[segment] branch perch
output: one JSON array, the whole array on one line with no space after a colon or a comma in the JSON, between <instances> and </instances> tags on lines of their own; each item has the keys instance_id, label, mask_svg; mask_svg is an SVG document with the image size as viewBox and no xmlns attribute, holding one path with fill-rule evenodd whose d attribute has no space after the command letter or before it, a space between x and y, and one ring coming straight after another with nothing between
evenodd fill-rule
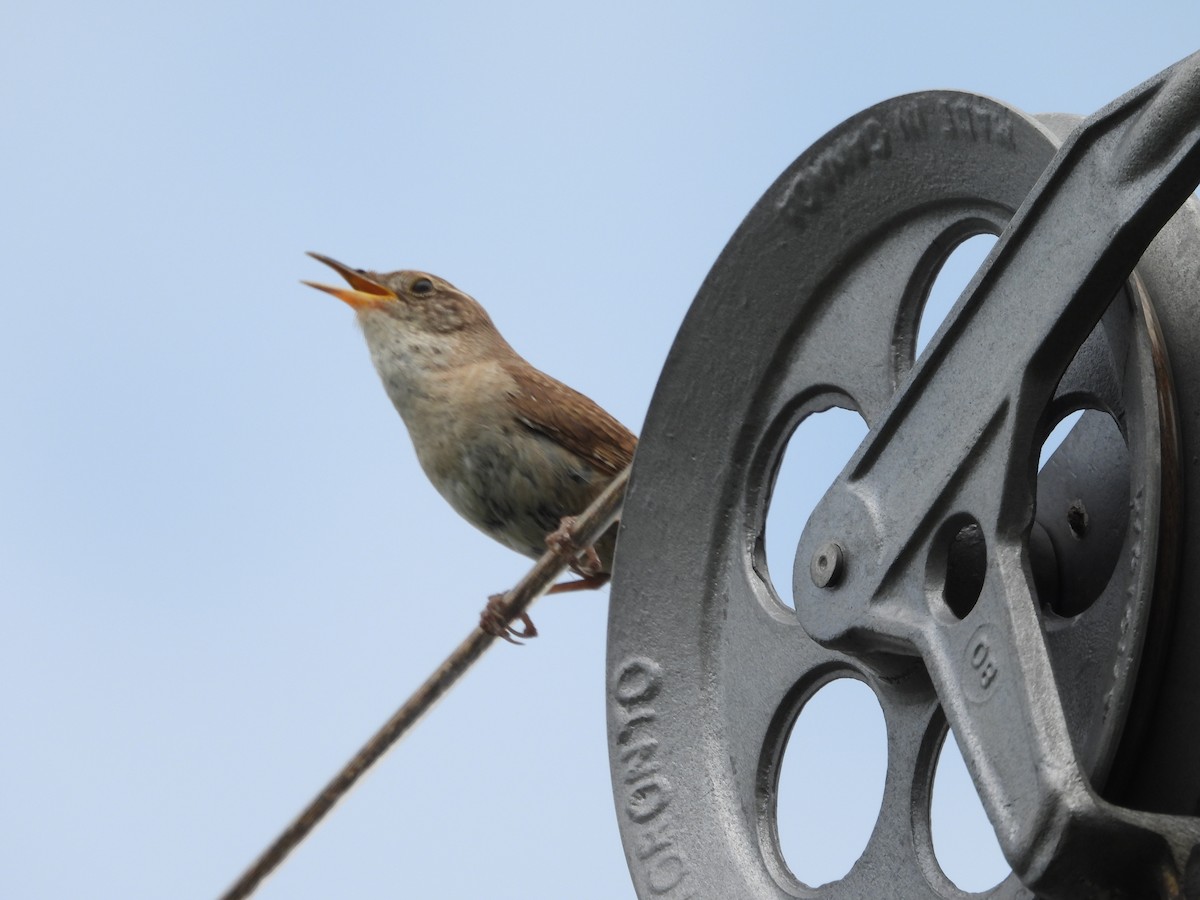
<instances>
[{"instance_id":1,"label":"branch perch","mask_svg":"<svg viewBox=\"0 0 1200 900\"><path fill-rule=\"evenodd\" d=\"M497 639L476 627L465 639L267 848L219 900L243 900L251 895L268 875L275 870L361 777L439 700ZM549 589L571 561L570 553L548 550L504 597L504 619L509 624L524 612ZM627 466L583 514L578 517L568 533L574 547L590 547L619 517L630 470Z\"/></svg>"}]
</instances>

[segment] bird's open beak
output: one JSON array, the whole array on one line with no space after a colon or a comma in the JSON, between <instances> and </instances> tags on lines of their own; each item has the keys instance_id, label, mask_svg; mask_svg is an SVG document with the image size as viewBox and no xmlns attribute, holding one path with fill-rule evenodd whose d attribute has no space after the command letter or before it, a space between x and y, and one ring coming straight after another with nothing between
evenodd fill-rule
<instances>
[{"instance_id":1,"label":"bird's open beak","mask_svg":"<svg viewBox=\"0 0 1200 900\"><path fill-rule=\"evenodd\" d=\"M329 257L310 251L308 255L329 266L339 273L350 285L352 289L333 287L310 281L302 281L302 283L335 296L356 310L372 308L377 308L398 299L393 291L359 271L351 268Z\"/></svg>"}]
</instances>

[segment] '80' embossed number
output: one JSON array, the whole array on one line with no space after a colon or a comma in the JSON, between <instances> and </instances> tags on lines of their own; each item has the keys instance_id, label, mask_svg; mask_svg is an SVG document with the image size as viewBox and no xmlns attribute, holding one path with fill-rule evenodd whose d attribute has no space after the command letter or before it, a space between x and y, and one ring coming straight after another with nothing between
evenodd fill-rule
<instances>
[{"instance_id":1,"label":"'80' embossed number","mask_svg":"<svg viewBox=\"0 0 1200 900\"><path fill-rule=\"evenodd\" d=\"M989 625L981 625L972 635L966 646L966 661L968 665L965 688L967 696L980 703L989 698L1003 668L1001 645L996 640Z\"/></svg>"}]
</instances>

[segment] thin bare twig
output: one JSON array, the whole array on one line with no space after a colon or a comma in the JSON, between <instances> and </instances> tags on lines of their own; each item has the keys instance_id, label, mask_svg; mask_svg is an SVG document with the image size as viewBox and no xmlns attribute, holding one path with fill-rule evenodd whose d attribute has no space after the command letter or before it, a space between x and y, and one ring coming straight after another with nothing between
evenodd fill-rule
<instances>
[{"instance_id":1,"label":"thin bare twig","mask_svg":"<svg viewBox=\"0 0 1200 900\"><path fill-rule=\"evenodd\" d=\"M496 639L477 627L371 738L222 896L220 900L243 900L251 895L268 875L275 870L373 764L379 760L454 684ZM504 596L505 621L511 623L550 587L571 561L569 555L551 550L542 556L516 586ZM629 475L627 467L575 522L568 532L574 547L586 547L594 543L618 517Z\"/></svg>"}]
</instances>

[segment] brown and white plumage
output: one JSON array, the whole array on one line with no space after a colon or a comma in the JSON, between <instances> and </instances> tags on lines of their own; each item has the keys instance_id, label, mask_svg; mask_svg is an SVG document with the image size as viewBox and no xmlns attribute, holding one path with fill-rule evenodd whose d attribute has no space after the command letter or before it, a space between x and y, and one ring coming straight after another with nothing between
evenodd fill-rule
<instances>
[{"instance_id":1,"label":"brown and white plumage","mask_svg":"<svg viewBox=\"0 0 1200 900\"><path fill-rule=\"evenodd\" d=\"M580 513L632 459L637 438L590 399L530 365L499 334L486 311L473 298L437 276L408 269L384 274L352 269L325 256L310 254L338 271L350 285L350 290L306 282L345 301L355 309L376 369L393 404L406 424L421 466L437 490L469 522L513 550L535 558L545 552L547 536L558 529L563 519ZM577 561L576 569L598 586L611 571L616 527L602 536L591 553Z\"/></svg>"}]
</instances>

